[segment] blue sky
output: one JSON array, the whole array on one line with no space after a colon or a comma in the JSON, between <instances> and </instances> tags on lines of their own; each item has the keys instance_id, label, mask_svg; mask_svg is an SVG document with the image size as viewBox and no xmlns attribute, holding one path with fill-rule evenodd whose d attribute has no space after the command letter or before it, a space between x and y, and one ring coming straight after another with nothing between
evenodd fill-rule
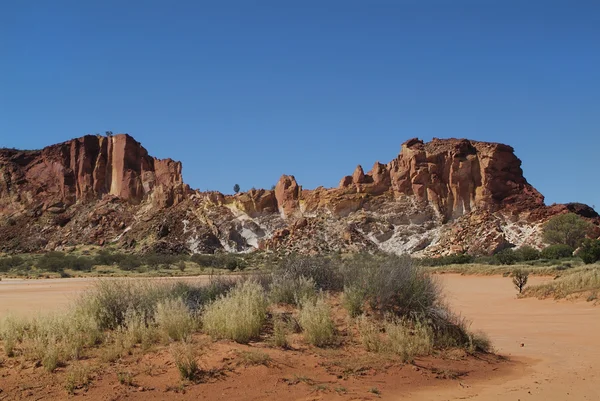
<instances>
[{"instance_id":1,"label":"blue sky","mask_svg":"<svg viewBox=\"0 0 600 401\"><path fill-rule=\"evenodd\" d=\"M522 160L526 178L546 196L547 203L577 201L600 206L600 1L460 1L352 1L109 1L0 1L0 147L38 148L88 133L129 132L155 156L182 160L185 181L195 188L229 191L236 182L244 189L272 186L282 173L293 174L304 187L333 186L360 163L368 170L376 160L387 162L397 155L402 142L410 138L455 137L509 143Z\"/></svg>"}]
</instances>

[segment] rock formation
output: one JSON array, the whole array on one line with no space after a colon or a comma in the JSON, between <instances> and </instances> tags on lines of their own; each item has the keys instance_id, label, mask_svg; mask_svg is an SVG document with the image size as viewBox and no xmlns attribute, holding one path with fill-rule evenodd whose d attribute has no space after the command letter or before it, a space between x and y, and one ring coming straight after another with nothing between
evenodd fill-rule
<instances>
[{"instance_id":1,"label":"rock formation","mask_svg":"<svg viewBox=\"0 0 600 401\"><path fill-rule=\"evenodd\" d=\"M398 157L386 164L376 162L366 174L360 165L349 175L342 178L337 188L303 189L293 176L283 175L273 190L258 189L234 195L190 190L182 181L181 163L169 159L161 160L151 157L143 147L128 134L107 137L90 135L35 151L0 149L0 251L15 252L58 249L83 244L113 244L137 251L184 252L247 251L255 249L287 252L292 251L312 253L334 251L348 252L380 249L391 252L430 255L464 252L489 254L508 246L527 244L541 247L541 224L552 215L572 211L598 224L600 217L589 206L578 204L544 206L544 197L528 184L521 169L521 163L510 146L459 139L435 139L428 143L415 138L405 142Z\"/></svg>"}]
</instances>

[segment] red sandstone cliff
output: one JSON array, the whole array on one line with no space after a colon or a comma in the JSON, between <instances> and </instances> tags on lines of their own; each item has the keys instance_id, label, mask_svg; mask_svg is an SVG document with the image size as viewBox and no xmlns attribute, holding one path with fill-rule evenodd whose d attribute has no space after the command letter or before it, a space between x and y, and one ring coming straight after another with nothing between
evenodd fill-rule
<instances>
[{"instance_id":1,"label":"red sandstone cliff","mask_svg":"<svg viewBox=\"0 0 600 401\"><path fill-rule=\"evenodd\" d=\"M45 148L40 151L21 151L4 149L0 150L0 212L25 208L42 203L44 209L54 208L58 211L77 202L84 202L102 198L105 195L113 195L132 204L138 204L145 199L149 199L158 207L170 206L181 201L186 191L181 174L181 163L170 159L162 160L151 157L143 147L129 135L122 134L108 137L89 135Z\"/></svg>"}]
</instances>

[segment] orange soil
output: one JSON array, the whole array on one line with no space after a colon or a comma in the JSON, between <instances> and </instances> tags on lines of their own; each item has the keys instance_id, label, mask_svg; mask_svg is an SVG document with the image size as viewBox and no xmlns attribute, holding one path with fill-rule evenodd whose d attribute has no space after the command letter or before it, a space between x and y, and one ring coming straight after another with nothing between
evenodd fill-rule
<instances>
[{"instance_id":1,"label":"orange soil","mask_svg":"<svg viewBox=\"0 0 600 401\"><path fill-rule=\"evenodd\" d=\"M502 361L495 357L486 355L471 357L459 352L418 359L414 365L405 365L360 351L359 347L350 344L338 349L320 350L304 346L298 335L292 336L292 350L285 351L272 348L264 341L245 346L223 342L209 344L201 360L203 368L215 371L201 383L182 385L168 349L160 348L158 352L144 355L135 352L117 363L100 365L96 357L81 361L93 371L93 380L87 391L77 390L75 396L68 396L64 388L65 367L50 374L27 363L22 364L16 360L0 357L0 400L85 398L91 400L159 400L163 399L268 400L368 400L373 399L448 400L463 399L486 400L600 400L600 385L597 372L600 367L600 309L584 302L563 302L517 299L508 278L444 275L440 278L446 289L448 301L454 310L473 321L473 328L485 330L492 339L499 353L510 357L511 361ZM0 282L0 318L9 311L14 314L30 314L36 311L54 310L65 305L88 287L92 281L83 279L19 281L7 280ZM267 366L243 366L236 350L262 351L272 357ZM131 374L133 385L120 384L117 375L125 371ZM206 337L198 335L194 339L196 343L206 342ZM343 327L343 317L338 316L338 324ZM379 390L379 395L368 390Z\"/></svg>"}]
</instances>

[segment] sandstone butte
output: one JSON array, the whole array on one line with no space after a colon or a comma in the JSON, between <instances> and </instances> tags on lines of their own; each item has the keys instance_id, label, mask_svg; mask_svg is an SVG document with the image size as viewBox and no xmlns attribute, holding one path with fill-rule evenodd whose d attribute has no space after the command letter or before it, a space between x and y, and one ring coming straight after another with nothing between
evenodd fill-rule
<instances>
[{"instance_id":1,"label":"sandstone butte","mask_svg":"<svg viewBox=\"0 0 600 401\"><path fill-rule=\"evenodd\" d=\"M511 146L461 139L435 139L427 143L413 138L402 144L399 156L385 165L377 161L367 173L358 165L353 173L342 178L337 188L303 189L292 175L282 175L274 190L259 189L233 195L193 190L183 183L181 162L152 158L142 145L126 133L112 136L89 135L34 151L0 149L0 252L30 252L68 249L81 244L109 245L139 251L212 253L216 251L243 252L261 249L282 252L314 253L336 251L346 252L381 249L389 252L434 255L457 253L489 254L509 246L530 245L541 248L541 226L550 216L571 211L599 225L600 217L591 207L577 203L546 206L542 195L525 180L519 159Z\"/></svg>"}]
</instances>

